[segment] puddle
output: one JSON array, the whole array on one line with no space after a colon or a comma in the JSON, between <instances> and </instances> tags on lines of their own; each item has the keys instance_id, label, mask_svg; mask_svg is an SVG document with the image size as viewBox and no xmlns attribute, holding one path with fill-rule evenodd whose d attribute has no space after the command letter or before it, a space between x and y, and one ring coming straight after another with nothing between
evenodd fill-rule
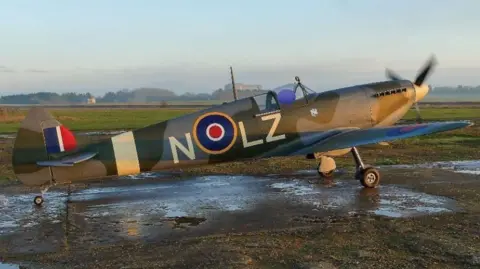
<instances>
[{"instance_id":1,"label":"puddle","mask_svg":"<svg viewBox=\"0 0 480 269\"><path fill-rule=\"evenodd\" d=\"M15 138L15 134L0 134L0 139L11 139Z\"/></svg>"},{"instance_id":2,"label":"puddle","mask_svg":"<svg viewBox=\"0 0 480 269\"><path fill-rule=\"evenodd\" d=\"M0 195L0 236L18 228L26 228L33 227L44 221L53 223L56 221L60 221L60 208L63 208L65 203L64 194L56 192L52 192L47 194L48 199L51 206L38 208L33 205L33 197L38 194L33 193L10 195Z\"/></svg>"},{"instance_id":3,"label":"puddle","mask_svg":"<svg viewBox=\"0 0 480 269\"><path fill-rule=\"evenodd\" d=\"M180 171L171 171L167 173L157 172L145 172L140 174L134 175L130 175L118 177L120 179L140 180L147 179L156 179L160 178L171 179L172 176L178 176L182 175L182 172Z\"/></svg>"},{"instance_id":4,"label":"puddle","mask_svg":"<svg viewBox=\"0 0 480 269\"><path fill-rule=\"evenodd\" d=\"M18 265L11 264L5 263L0 262L0 269L18 269L23 268L25 267L21 267Z\"/></svg>"},{"instance_id":5,"label":"puddle","mask_svg":"<svg viewBox=\"0 0 480 269\"><path fill-rule=\"evenodd\" d=\"M71 204L80 203L84 201L90 204L89 208L85 212L86 215L91 214L99 214L103 216L109 216L121 214L130 211L138 214L142 213L151 214L155 214L166 217L172 217L191 216L208 211L226 211L245 210L249 208L248 201L254 200L254 196L259 194L260 188L253 192L250 188L252 184L257 185L256 178L252 177L234 176L211 176L207 177L199 177L188 180L181 180L174 182L143 184L140 186L135 186L100 188L87 189L73 194L71 200ZM108 201L109 205L104 204ZM149 177L152 175L145 175Z\"/></svg>"},{"instance_id":6,"label":"puddle","mask_svg":"<svg viewBox=\"0 0 480 269\"><path fill-rule=\"evenodd\" d=\"M190 220L194 223L199 219L205 218L213 213L227 211L250 210L255 203L266 189L261 183L267 179L239 176L206 176L183 180L165 182L114 187L104 187L100 185L72 193L68 202L71 217L77 222L75 226L84 227L108 220L116 221L120 224L136 222L139 226L151 224L153 219L157 221L168 221L178 218L185 218ZM65 219L67 197L65 193L51 191L46 194L44 205L40 208L35 207L32 201L35 194L10 195L3 194L3 202L6 206L0 206L0 235L14 232L21 228L31 228L43 223L58 223ZM152 178L152 173L145 173L135 178Z\"/></svg>"},{"instance_id":7,"label":"puddle","mask_svg":"<svg viewBox=\"0 0 480 269\"><path fill-rule=\"evenodd\" d=\"M382 167L397 168L405 168L409 169L414 168L438 168L453 171L459 173L463 173L476 175L480 175L480 160L467 160L465 161L449 161L439 162L427 163L415 165L394 165L384 166Z\"/></svg>"},{"instance_id":8,"label":"puddle","mask_svg":"<svg viewBox=\"0 0 480 269\"><path fill-rule=\"evenodd\" d=\"M337 181L334 187L324 188L318 187L314 184L309 184L301 180L295 180L285 183L274 183L269 186L295 198L302 203L314 205L317 209L321 209L345 211L349 213L360 212L365 212L392 217L408 217L434 213L451 212L455 210L454 201L448 198L430 195L425 193L415 192L408 189L393 185L383 185L375 189L366 189L361 186L355 181Z\"/></svg>"},{"instance_id":9,"label":"puddle","mask_svg":"<svg viewBox=\"0 0 480 269\"><path fill-rule=\"evenodd\" d=\"M300 170L290 173L292 175L306 175L304 176L318 175L318 172L315 170Z\"/></svg>"}]
</instances>

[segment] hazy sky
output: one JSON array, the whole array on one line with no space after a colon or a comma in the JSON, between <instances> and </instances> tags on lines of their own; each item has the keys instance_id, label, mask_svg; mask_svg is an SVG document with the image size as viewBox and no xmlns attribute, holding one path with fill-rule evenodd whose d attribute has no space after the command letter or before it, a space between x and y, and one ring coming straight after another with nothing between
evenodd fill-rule
<instances>
[{"instance_id":1,"label":"hazy sky","mask_svg":"<svg viewBox=\"0 0 480 269\"><path fill-rule=\"evenodd\" d=\"M384 68L390 67L409 79L413 79L417 71L432 53L438 57L439 66L428 82L441 85L480 84L480 0L409 0L397 1L375 0L313 0L309 1L255 0L230 1L226 0L168 0L80 0L0 0L0 92L63 91L73 90L100 94L108 90L137 87L166 87L178 92L209 92L229 82L229 65L233 65L237 82L260 84L271 87L291 82L296 74L315 90L385 79Z\"/></svg>"}]
</instances>

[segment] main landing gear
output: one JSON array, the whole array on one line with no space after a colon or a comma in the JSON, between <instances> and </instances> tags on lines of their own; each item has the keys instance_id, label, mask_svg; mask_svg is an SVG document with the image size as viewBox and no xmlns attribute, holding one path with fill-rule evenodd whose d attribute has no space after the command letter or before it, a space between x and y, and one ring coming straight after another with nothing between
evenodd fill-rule
<instances>
[{"instance_id":1,"label":"main landing gear","mask_svg":"<svg viewBox=\"0 0 480 269\"><path fill-rule=\"evenodd\" d=\"M355 179L359 180L362 185L367 188L374 188L378 186L380 182L380 174L378 170L371 166L364 164L357 149L354 147L350 150L353 156L356 166ZM320 156L320 161L317 167L317 171L320 177L327 179L332 179L336 166L335 161L330 157L324 156ZM306 156L309 159L317 159L314 154L310 154ZM344 152L347 153L348 151Z\"/></svg>"},{"instance_id":2,"label":"main landing gear","mask_svg":"<svg viewBox=\"0 0 480 269\"><path fill-rule=\"evenodd\" d=\"M369 188L374 188L378 186L380 182L380 174L378 170L371 166L367 165L364 164L356 147L352 147L351 151L356 165L356 169L355 178L359 180L364 187Z\"/></svg>"}]
</instances>

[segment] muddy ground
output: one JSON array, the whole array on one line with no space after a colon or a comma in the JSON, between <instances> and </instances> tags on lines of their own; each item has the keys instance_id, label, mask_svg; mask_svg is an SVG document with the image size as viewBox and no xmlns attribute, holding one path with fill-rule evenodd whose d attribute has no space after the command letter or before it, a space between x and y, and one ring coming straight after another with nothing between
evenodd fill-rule
<instances>
[{"instance_id":1,"label":"muddy ground","mask_svg":"<svg viewBox=\"0 0 480 269\"><path fill-rule=\"evenodd\" d=\"M393 144L389 146L372 146L361 149L365 162L378 165L382 174L381 186L373 190L364 190L353 178L353 163L349 155L337 159L338 170L333 181L319 180L314 170L314 161L301 158L281 158L245 163L236 163L163 173L149 173L134 177L123 177L114 180L73 185L69 197L65 187L52 188L47 194L44 206L38 209L32 205L33 196L39 191L25 188L14 181L4 181L0 191L0 256L5 263L33 268L480 268L480 161L451 163L451 159L480 160L479 151L467 143L454 148L425 146L418 144ZM0 157L4 177L12 177L9 165L11 140L4 138ZM404 163L425 163L420 166L398 166Z\"/></svg>"}]
</instances>

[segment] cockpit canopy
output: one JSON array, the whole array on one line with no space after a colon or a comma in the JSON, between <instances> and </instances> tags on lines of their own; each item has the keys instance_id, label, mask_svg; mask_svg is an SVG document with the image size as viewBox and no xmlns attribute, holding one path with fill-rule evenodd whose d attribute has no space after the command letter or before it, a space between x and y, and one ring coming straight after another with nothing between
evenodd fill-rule
<instances>
[{"instance_id":1,"label":"cockpit canopy","mask_svg":"<svg viewBox=\"0 0 480 269\"><path fill-rule=\"evenodd\" d=\"M287 105L291 104L300 99L305 99L308 95L316 93L314 91L302 84L301 85L296 83L290 83L275 88L271 90L276 93L278 101L281 105Z\"/></svg>"},{"instance_id":2,"label":"cockpit canopy","mask_svg":"<svg viewBox=\"0 0 480 269\"><path fill-rule=\"evenodd\" d=\"M307 104L307 97L312 94L316 94L316 92L302 84L294 83L290 83L275 88L266 93L258 95L253 97L258 105L260 112L260 114L267 113L291 106L295 104L302 105Z\"/></svg>"}]
</instances>

